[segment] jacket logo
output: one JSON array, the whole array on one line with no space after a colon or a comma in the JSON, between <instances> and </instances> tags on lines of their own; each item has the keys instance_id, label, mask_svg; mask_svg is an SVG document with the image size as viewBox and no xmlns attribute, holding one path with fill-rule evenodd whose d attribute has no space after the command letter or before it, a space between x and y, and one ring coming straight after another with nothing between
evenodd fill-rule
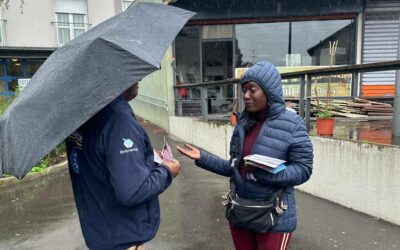
<instances>
[{"instance_id":1,"label":"jacket logo","mask_svg":"<svg viewBox=\"0 0 400 250\"><path fill-rule=\"evenodd\" d=\"M126 139L122 138L123 142L123 144L125 148L124 150L120 150L120 154L125 154L127 153L134 152L138 151L138 149L134 142L130 139Z\"/></svg>"},{"instance_id":2,"label":"jacket logo","mask_svg":"<svg viewBox=\"0 0 400 250\"><path fill-rule=\"evenodd\" d=\"M123 144L125 147L125 148L129 149L133 147L134 143L131 139L126 139L122 138L123 142Z\"/></svg>"},{"instance_id":3,"label":"jacket logo","mask_svg":"<svg viewBox=\"0 0 400 250\"><path fill-rule=\"evenodd\" d=\"M77 174L79 174L79 170L78 153L78 149L77 147L73 147L71 150L70 156L69 157L69 161L73 171L74 172Z\"/></svg>"}]
</instances>

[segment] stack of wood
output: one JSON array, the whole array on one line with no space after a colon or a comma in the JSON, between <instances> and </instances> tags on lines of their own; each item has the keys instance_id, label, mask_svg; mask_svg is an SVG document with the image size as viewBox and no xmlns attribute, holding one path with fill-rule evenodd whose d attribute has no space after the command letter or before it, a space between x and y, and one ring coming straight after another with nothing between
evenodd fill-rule
<instances>
[{"instance_id":1,"label":"stack of wood","mask_svg":"<svg viewBox=\"0 0 400 250\"><path fill-rule=\"evenodd\" d=\"M330 107L333 114L338 117L359 118L366 118L369 116L393 116L393 108L391 104L389 104L363 99L355 99L353 100L330 100ZM317 103L314 99L311 103L311 115L314 115L318 112L317 107ZM290 103L290 102L286 105L291 107L297 111L299 110L298 104ZM325 100L320 100L320 104L321 108L325 108L326 104Z\"/></svg>"},{"instance_id":2,"label":"stack of wood","mask_svg":"<svg viewBox=\"0 0 400 250\"><path fill-rule=\"evenodd\" d=\"M393 114L393 108L391 104L382 103L363 99L356 99L352 102L349 102L347 106L350 107L354 108L358 108L367 115L370 116L392 116Z\"/></svg>"}]
</instances>

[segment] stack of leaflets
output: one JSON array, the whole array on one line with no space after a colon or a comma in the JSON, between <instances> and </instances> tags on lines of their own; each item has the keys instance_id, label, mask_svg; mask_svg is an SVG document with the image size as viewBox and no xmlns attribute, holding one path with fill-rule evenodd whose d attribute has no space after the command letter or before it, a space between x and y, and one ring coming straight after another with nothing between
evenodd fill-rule
<instances>
[{"instance_id":1,"label":"stack of leaflets","mask_svg":"<svg viewBox=\"0 0 400 250\"><path fill-rule=\"evenodd\" d=\"M159 152L158 152L153 149L154 151L154 160L156 163L160 164L164 161L172 161L174 158L172 154L172 151L170 146L167 142L164 136L164 142L162 150Z\"/></svg>"},{"instance_id":2,"label":"stack of leaflets","mask_svg":"<svg viewBox=\"0 0 400 250\"><path fill-rule=\"evenodd\" d=\"M256 154L252 154L254 155L249 155L243 158L245 162L245 164L257 167L267 171L271 173L275 174L285 169L286 169L285 161L280 159L270 157L262 155Z\"/></svg>"}]
</instances>

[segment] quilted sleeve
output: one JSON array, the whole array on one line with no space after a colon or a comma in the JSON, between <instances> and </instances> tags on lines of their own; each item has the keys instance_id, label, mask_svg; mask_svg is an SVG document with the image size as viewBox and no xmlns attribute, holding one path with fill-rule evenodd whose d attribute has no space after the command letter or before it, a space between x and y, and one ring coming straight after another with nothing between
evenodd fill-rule
<instances>
[{"instance_id":1,"label":"quilted sleeve","mask_svg":"<svg viewBox=\"0 0 400 250\"><path fill-rule=\"evenodd\" d=\"M195 161L195 164L200 167L204 169L223 176L230 177L231 177L233 169L233 168L230 167L230 162L229 160L225 160L218 157L210 154L204 151L201 151L201 156L199 160Z\"/></svg>"},{"instance_id":2,"label":"quilted sleeve","mask_svg":"<svg viewBox=\"0 0 400 250\"><path fill-rule=\"evenodd\" d=\"M257 169L253 173L258 182L260 182L265 185L272 185L282 187L294 186L299 185L307 181L310 177L312 173L313 159L313 147L309 138L307 130L303 120L300 118L293 134L293 138L288 150L287 165L286 169L276 174L272 174L263 170Z\"/></svg>"}]
</instances>

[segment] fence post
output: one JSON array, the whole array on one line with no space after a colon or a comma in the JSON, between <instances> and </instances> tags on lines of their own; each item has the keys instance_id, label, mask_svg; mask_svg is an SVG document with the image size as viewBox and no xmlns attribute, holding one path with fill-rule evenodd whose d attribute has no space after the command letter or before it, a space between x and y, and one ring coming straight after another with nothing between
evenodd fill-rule
<instances>
[{"instance_id":1,"label":"fence post","mask_svg":"<svg viewBox=\"0 0 400 250\"><path fill-rule=\"evenodd\" d=\"M304 98L305 100L305 85L306 87L305 75L301 75L300 78L300 88L299 105L299 113L300 117L304 118L305 114L304 113L305 109L304 104L305 106Z\"/></svg>"},{"instance_id":2,"label":"fence post","mask_svg":"<svg viewBox=\"0 0 400 250\"><path fill-rule=\"evenodd\" d=\"M207 88L206 86L202 86L200 87L201 97L201 102L202 118L205 119L207 118L208 112L208 93Z\"/></svg>"},{"instance_id":3,"label":"fence post","mask_svg":"<svg viewBox=\"0 0 400 250\"><path fill-rule=\"evenodd\" d=\"M352 86L350 95L353 97L358 96L359 94L359 73L355 71L353 71L352 76Z\"/></svg>"},{"instance_id":4,"label":"fence post","mask_svg":"<svg viewBox=\"0 0 400 250\"><path fill-rule=\"evenodd\" d=\"M400 70L397 70L396 73L395 91L394 96L394 109L392 123L392 144L396 145L400 145ZM398 46L397 57L400 61L400 26L399 28L399 35L398 42L399 40Z\"/></svg>"},{"instance_id":5,"label":"fence post","mask_svg":"<svg viewBox=\"0 0 400 250\"><path fill-rule=\"evenodd\" d=\"M175 99L177 102L177 116L183 116L182 101L182 99L180 95L181 91L180 91L181 89L180 88L176 88L175 91Z\"/></svg>"},{"instance_id":6,"label":"fence post","mask_svg":"<svg viewBox=\"0 0 400 250\"><path fill-rule=\"evenodd\" d=\"M392 124L392 144L396 145L400 145L400 70L396 70L396 82L395 86L394 103L394 110Z\"/></svg>"},{"instance_id":7,"label":"fence post","mask_svg":"<svg viewBox=\"0 0 400 250\"><path fill-rule=\"evenodd\" d=\"M305 77L307 78L306 85L306 105L305 116L306 126L309 133L310 130L310 118L311 102L312 84L311 77L312 76L308 75Z\"/></svg>"}]
</instances>

